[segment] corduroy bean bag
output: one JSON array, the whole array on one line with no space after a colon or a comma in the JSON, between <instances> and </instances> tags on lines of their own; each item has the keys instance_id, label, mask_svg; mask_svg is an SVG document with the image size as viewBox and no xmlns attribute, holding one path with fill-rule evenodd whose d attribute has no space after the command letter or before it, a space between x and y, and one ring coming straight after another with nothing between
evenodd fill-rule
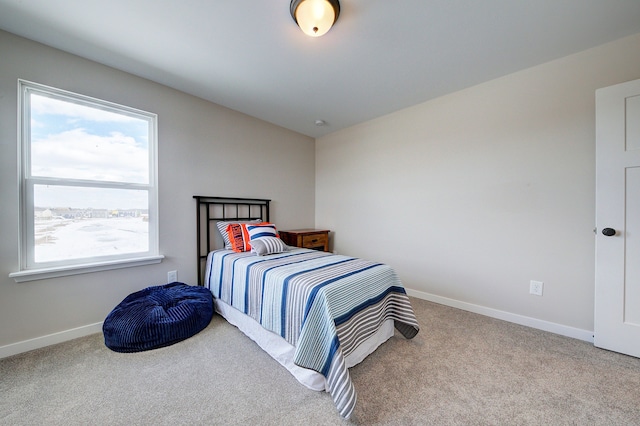
<instances>
[{"instance_id":1,"label":"corduroy bean bag","mask_svg":"<svg viewBox=\"0 0 640 426\"><path fill-rule=\"evenodd\" d=\"M213 300L211 292L207 288L190 286L182 283L175 282L166 285L149 287L129 295L109 313L103 324L103 332L106 346L115 352L138 352L171 345L188 338L203 330L211 321L213 314Z\"/></svg>"}]
</instances>

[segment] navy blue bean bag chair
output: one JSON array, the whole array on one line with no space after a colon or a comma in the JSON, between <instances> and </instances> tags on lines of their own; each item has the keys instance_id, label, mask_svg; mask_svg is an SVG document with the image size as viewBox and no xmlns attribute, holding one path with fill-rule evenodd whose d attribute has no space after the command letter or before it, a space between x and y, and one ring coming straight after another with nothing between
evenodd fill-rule
<instances>
[{"instance_id":1,"label":"navy blue bean bag chair","mask_svg":"<svg viewBox=\"0 0 640 426\"><path fill-rule=\"evenodd\" d=\"M109 313L103 324L103 332L106 346L114 351L126 353L143 351L171 345L194 335L207 327L213 317L213 299L210 290L204 287L196 287L176 282L164 285L149 287L129 295Z\"/></svg>"}]
</instances>

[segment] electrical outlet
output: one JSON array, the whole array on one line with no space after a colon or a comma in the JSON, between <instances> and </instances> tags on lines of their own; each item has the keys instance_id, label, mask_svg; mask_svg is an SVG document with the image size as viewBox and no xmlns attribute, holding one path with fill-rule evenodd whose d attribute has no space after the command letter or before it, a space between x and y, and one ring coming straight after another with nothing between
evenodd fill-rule
<instances>
[{"instance_id":1,"label":"electrical outlet","mask_svg":"<svg viewBox=\"0 0 640 426\"><path fill-rule=\"evenodd\" d=\"M544 283L543 282L531 280L530 283L530 294L541 296L543 295L543 287Z\"/></svg>"},{"instance_id":2,"label":"electrical outlet","mask_svg":"<svg viewBox=\"0 0 640 426\"><path fill-rule=\"evenodd\" d=\"M178 274L177 270L172 270L174 271L169 271L167 274L167 281L168 283L177 282L178 278Z\"/></svg>"}]
</instances>

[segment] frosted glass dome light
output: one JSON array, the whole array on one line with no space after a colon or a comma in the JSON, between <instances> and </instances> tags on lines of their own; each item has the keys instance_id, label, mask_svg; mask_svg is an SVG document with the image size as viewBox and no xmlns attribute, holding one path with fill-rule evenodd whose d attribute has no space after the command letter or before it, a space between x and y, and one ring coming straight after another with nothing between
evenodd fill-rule
<instances>
[{"instance_id":1,"label":"frosted glass dome light","mask_svg":"<svg viewBox=\"0 0 640 426\"><path fill-rule=\"evenodd\" d=\"M290 7L290 11L293 18L305 34L314 37L318 37L323 35L329 31L338 18L340 11L340 6L338 0L292 0Z\"/></svg>"}]
</instances>

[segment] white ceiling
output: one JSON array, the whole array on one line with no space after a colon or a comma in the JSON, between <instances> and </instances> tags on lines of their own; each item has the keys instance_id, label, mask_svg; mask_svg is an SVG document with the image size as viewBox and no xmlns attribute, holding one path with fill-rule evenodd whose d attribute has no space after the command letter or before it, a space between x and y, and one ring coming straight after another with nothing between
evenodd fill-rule
<instances>
[{"instance_id":1,"label":"white ceiling","mask_svg":"<svg viewBox=\"0 0 640 426\"><path fill-rule=\"evenodd\" d=\"M8 31L166 85L312 137L317 137L467 87L623 37L640 32L640 0L341 0L341 16L332 30L321 38L309 38L299 30L289 14L289 0L0 0L0 28ZM327 126L316 127L315 120L326 120Z\"/></svg>"}]
</instances>

